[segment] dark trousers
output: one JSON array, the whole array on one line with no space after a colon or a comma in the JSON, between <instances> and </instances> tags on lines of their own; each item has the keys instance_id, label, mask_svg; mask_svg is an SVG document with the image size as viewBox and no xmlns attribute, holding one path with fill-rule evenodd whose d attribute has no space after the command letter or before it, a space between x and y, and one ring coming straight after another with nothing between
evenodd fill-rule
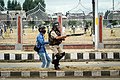
<instances>
[{"instance_id":1,"label":"dark trousers","mask_svg":"<svg viewBox=\"0 0 120 80\"><path fill-rule=\"evenodd\" d=\"M59 62L63 57L64 55L65 57L65 52L61 53L62 54L57 53L57 54L53 56L53 58L52 65L53 63L56 70L60 69L59 66L60 65Z\"/></svg>"}]
</instances>

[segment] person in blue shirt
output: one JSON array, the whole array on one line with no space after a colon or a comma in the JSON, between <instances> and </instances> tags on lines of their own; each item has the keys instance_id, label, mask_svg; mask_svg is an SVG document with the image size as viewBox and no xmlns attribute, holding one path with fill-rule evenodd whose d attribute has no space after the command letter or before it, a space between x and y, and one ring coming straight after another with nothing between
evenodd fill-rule
<instances>
[{"instance_id":1,"label":"person in blue shirt","mask_svg":"<svg viewBox=\"0 0 120 80\"><path fill-rule=\"evenodd\" d=\"M44 39L44 35L46 32L45 27L43 26L39 26L39 30L38 28L39 33L36 40L37 44L37 47L40 48L38 52L38 54L42 62L42 63L41 67L44 68L48 68L50 64L51 60L47 52L46 51L45 44L49 44L49 42L45 42Z\"/></svg>"}]
</instances>

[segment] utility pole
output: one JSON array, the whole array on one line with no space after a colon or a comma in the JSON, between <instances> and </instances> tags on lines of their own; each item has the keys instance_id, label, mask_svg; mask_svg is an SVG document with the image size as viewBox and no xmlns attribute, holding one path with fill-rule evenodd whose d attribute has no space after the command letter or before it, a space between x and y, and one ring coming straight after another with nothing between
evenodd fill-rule
<instances>
[{"instance_id":1,"label":"utility pole","mask_svg":"<svg viewBox=\"0 0 120 80\"><path fill-rule=\"evenodd\" d=\"M92 28L93 32L92 30L93 40L93 44L95 47L95 37L94 39L95 35L95 0L92 0L93 13L93 30Z\"/></svg>"},{"instance_id":2,"label":"utility pole","mask_svg":"<svg viewBox=\"0 0 120 80\"><path fill-rule=\"evenodd\" d=\"M114 10L114 0L113 1L113 12Z\"/></svg>"},{"instance_id":3,"label":"utility pole","mask_svg":"<svg viewBox=\"0 0 120 80\"><path fill-rule=\"evenodd\" d=\"M100 48L99 39L99 31L100 33L99 28L99 24L98 11L98 0L92 0L93 12L93 45L95 46L95 50L98 50L96 49ZM102 24L101 23L101 25L102 25ZM101 29L101 31L102 31L102 30Z\"/></svg>"}]
</instances>

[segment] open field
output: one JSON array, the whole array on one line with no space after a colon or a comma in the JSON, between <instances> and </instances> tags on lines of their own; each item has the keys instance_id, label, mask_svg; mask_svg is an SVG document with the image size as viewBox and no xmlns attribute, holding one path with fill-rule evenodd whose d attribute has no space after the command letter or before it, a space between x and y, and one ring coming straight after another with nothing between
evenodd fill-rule
<instances>
[{"instance_id":1,"label":"open field","mask_svg":"<svg viewBox=\"0 0 120 80\"><path fill-rule=\"evenodd\" d=\"M90 28L89 30L86 34L81 36L76 36L68 37L64 40L66 41L63 41L63 44L91 44L93 43L92 36L90 36L91 32ZM120 33L120 28L114 28L112 29L113 31L112 35L111 33L111 29L107 28L104 28L103 31L103 42L106 43L110 43L119 44L120 42L120 36L119 31ZM36 30L32 31L32 29L30 28L26 28L28 29L24 29L24 32L22 36L23 36L22 41L23 44L35 44L36 40L36 35L37 37L38 31ZM17 30L15 29L13 29L13 33L10 33L10 31L6 31L8 32L3 34L3 35L5 39L2 39L1 35L0 38L0 44L16 44L17 42ZM85 31L81 28L76 28L75 34L76 33L82 33ZM68 29L66 29L65 32L65 34L71 34L73 33L72 30ZM46 42L48 38L47 33L46 32L45 37Z\"/></svg>"}]
</instances>

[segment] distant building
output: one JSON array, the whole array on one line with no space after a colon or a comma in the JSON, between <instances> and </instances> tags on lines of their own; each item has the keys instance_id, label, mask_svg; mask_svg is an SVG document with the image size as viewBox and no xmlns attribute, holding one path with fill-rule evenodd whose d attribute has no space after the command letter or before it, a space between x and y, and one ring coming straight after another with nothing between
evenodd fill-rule
<instances>
[{"instance_id":1,"label":"distant building","mask_svg":"<svg viewBox=\"0 0 120 80\"><path fill-rule=\"evenodd\" d=\"M110 12L107 17L107 19L112 20L120 20L120 11L110 11Z\"/></svg>"},{"instance_id":2,"label":"distant building","mask_svg":"<svg viewBox=\"0 0 120 80\"><path fill-rule=\"evenodd\" d=\"M113 20L120 20L120 11L116 11L114 12L113 13Z\"/></svg>"},{"instance_id":3,"label":"distant building","mask_svg":"<svg viewBox=\"0 0 120 80\"><path fill-rule=\"evenodd\" d=\"M26 18L26 12L22 10L12 10L14 11L9 11L10 18L14 20L16 19L16 16L17 14L22 15L23 18Z\"/></svg>"},{"instance_id":4,"label":"distant building","mask_svg":"<svg viewBox=\"0 0 120 80\"><path fill-rule=\"evenodd\" d=\"M86 15L86 19L93 19L93 12L91 12Z\"/></svg>"},{"instance_id":5,"label":"distant building","mask_svg":"<svg viewBox=\"0 0 120 80\"><path fill-rule=\"evenodd\" d=\"M67 13L66 15L68 19L72 19L76 20L81 19L85 19L85 13Z\"/></svg>"},{"instance_id":6,"label":"distant building","mask_svg":"<svg viewBox=\"0 0 120 80\"><path fill-rule=\"evenodd\" d=\"M18 14L22 15L23 18L26 18L26 14L25 11L20 11L22 10L18 11L14 11L16 10L12 11L1 11L0 14L0 20L15 20L16 18L16 14Z\"/></svg>"},{"instance_id":7,"label":"distant building","mask_svg":"<svg viewBox=\"0 0 120 80\"><path fill-rule=\"evenodd\" d=\"M59 14L62 14L62 19L67 19L67 17L61 13L55 13L51 15L51 17L53 20L57 19Z\"/></svg>"},{"instance_id":8,"label":"distant building","mask_svg":"<svg viewBox=\"0 0 120 80\"><path fill-rule=\"evenodd\" d=\"M0 14L0 20L7 20L7 12L5 11L1 11Z\"/></svg>"}]
</instances>

